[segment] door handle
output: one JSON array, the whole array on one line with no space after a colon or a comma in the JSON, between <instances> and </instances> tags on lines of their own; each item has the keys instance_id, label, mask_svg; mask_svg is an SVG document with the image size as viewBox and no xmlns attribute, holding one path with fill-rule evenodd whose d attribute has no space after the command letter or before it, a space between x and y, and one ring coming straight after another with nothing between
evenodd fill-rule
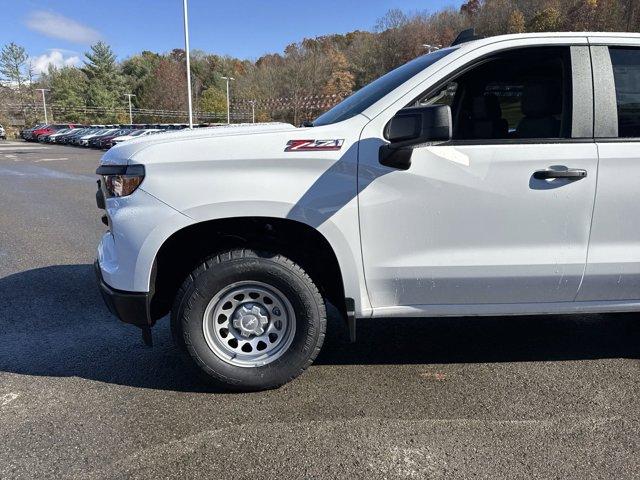
<instances>
[{"instance_id":1,"label":"door handle","mask_svg":"<svg viewBox=\"0 0 640 480\"><path fill-rule=\"evenodd\" d=\"M579 179L587 177L587 171L583 169L544 169L542 170L535 171L533 175L535 179L558 179L562 178L567 179Z\"/></svg>"}]
</instances>

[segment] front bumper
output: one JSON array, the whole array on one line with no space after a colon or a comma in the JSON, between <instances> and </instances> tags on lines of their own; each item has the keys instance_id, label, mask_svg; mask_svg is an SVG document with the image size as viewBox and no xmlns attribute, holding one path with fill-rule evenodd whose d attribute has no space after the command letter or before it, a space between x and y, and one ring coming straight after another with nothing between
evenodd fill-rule
<instances>
[{"instance_id":1,"label":"front bumper","mask_svg":"<svg viewBox=\"0 0 640 480\"><path fill-rule=\"evenodd\" d=\"M110 312L124 322L135 325L139 327L150 327L152 323L150 312L150 306L151 294L142 292L127 292L114 289L104 282L98 260L94 265L100 291L104 301Z\"/></svg>"}]
</instances>

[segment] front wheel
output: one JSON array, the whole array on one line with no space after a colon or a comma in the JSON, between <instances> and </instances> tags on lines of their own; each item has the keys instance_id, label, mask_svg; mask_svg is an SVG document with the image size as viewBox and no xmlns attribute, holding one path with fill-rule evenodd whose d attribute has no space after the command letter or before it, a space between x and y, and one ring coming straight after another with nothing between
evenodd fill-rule
<instances>
[{"instance_id":1,"label":"front wheel","mask_svg":"<svg viewBox=\"0 0 640 480\"><path fill-rule=\"evenodd\" d=\"M190 274L176 296L171 317L173 335L178 345L187 350L193 361L217 383L232 390L260 390L278 387L302 373L315 359L323 343L326 329L326 311L324 301L316 286L304 270L289 259L278 254L241 249L210 257Z\"/></svg>"}]
</instances>

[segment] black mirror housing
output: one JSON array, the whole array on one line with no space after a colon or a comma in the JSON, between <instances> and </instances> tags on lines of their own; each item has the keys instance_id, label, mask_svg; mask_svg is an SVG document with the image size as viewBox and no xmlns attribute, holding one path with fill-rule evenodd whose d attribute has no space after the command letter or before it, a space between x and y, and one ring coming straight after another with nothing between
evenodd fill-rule
<instances>
[{"instance_id":1,"label":"black mirror housing","mask_svg":"<svg viewBox=\"0 0 640 480\"><path fill-rule=\"evenodd\" d=\"M398 111L385 127L384 136L390 143L381 147L379 153L379 162L383 165L394 168L405 170L411 166L412 147L422 144L432 142L445 142L452 139L452 116L450 107L446 105L431 105L426 106L406 108Z\"/></svg>"},{"instance_id":2,"label":"black mirror housing","mask_svg":"<svg viewBox=\"0 0 640 480\"><path fill-rule=\"evenodd\" d=\"M385 138L390 142L392 147L405 147L430 142L449 141L452 137L452 119L451 110L448 105L430 105L428 106L414 107L402 109L390 120L385 129Z\"/></svg>"}]
</instances>

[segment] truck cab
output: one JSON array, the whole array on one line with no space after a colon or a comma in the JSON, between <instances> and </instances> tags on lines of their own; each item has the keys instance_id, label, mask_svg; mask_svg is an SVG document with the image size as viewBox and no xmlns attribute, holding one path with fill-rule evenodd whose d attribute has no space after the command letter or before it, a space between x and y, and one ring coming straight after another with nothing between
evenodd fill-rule
<instances>
[{"instance_id":1,"label":"truck cab","mask_svg":"<svg viewBox=\"0 0 640 480\"><path fill-rule=\"evenodd\" d=\"M640 229L634 221L640 200L640 34L546 33L511 35L465 41L418 58L381 77L302 128L280 123L182 130L128 141L109 150L100 162L97 200L108 228L99 246L96 269L107 306L123 321L139 326L148 342L152 325L168 313L176 342L213 381L237 390L274 388L294 378L313 362L325 338L327 305L332 305L348 321L353 338L356 323L392 317L590 313L640 310Z\"/></svg>"}]
</instances>

